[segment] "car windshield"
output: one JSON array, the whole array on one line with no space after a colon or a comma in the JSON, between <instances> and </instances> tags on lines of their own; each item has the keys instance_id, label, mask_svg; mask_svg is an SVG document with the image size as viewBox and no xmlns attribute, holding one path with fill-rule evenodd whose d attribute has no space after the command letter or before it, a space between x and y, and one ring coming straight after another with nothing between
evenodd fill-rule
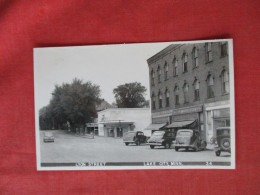
<instances>
[{"instance_id":1,"label":"car windshield","mask_svg":"<svg viewBox=\"0 0 260 195\"><path fill-rule=\"evenodd\" d=\"M192 136L192 132L188 131L182 131L177 134L180 136Z\"/></svg>"},{"instance_id":2,"label":"car windshield","mask_svg":"<svg viewBox=\"0 0 260 195\"><path fill-rule=\"evenodd\" d=\"M153 133L152 136L153 137L162 137L163 136L165 132L159 131L157 131Z\"/></svg>"}]
</instances>

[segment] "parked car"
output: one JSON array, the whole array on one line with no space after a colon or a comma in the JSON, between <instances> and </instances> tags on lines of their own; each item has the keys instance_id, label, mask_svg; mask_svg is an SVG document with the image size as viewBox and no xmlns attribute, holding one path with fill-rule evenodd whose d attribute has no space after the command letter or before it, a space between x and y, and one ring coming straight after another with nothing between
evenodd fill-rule
<instances>
[{"instance_id":1,"label":"parked car","mask_svg":"<svg viewBox=\"0 0 260 195\"><path fill-rule=\"evenodd\" d=\"M146 137L142 131L130 131L125 133L124 132L123 141L124 142L126 146L130 144L131 143L135 143L133 144L140 145L141 143L145 143L147 138Z\"/></svg>"},{"instance_id":2,"label":"parked car","mask_svg":"<svg viewBox=\"0 0 260 195\"><path fill-rule=\"evenodd\" d=\"M207 145L206 141L202 140L200 134L200 132L195 130L189 129L181 129L177 131L175 147L176 152L177 151L182 148L183 148L186 150L192 149L196 151L205 149Z\"/></svg>"},{"instance_id":3,"label":"parked car","mask_svg":"<svg viewBox=\"0 0 260 195\"><path fill-rule=\"evenodd\" d=\"M160 130L153 132L153 134L152 135L147 142L147 145L150 145L151 150L152 149L156 146L163 146L167 149L169 149L171 147L172 143L175 139L175 135L174 132L173 132L166 130Z\"/></svg>"},{"instance_id":4,"label":"parked car","mask_svg":"<svg viewBox=\"0 0 260 195\"><path fill-rule=\"evenodd\" d=\"M220 156L222 150L223 151L231 153L231 149L230 136L230 127L220 127L216 129L216 138L217 142L215 148L215 152L216 156Z\"/></svg>"},{"instance_id":5,"label":"parked car","mask_svg":"<svg viewBox=\"0 0 260 195\"><path fill-rule=\"evenodd\" d=\"M44 135L43 141L46 142L54 142L55 139L53 134L51 133L53 132L45 132Z\"/></svg>"}]
</instances>

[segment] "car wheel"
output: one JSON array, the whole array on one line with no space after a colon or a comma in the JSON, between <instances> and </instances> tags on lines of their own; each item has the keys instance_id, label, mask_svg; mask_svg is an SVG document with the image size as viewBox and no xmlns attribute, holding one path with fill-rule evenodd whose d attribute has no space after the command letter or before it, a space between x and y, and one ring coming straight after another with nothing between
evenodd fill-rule
<instances>
[{"instance_id":1,"label":"car wheel","mask_svg":"<svg viewBox=\"0 0 260 195\"><path fill-rule=\"evenodd\" d=\"M151 147L149 148L154 149L154 146L152 145L149 146Z\"/></svg>"},{"instance_id":2,"label":"car wheel","mask_svg":"<svg viewBox=\"0 0 260 195\"><path fill-rule=\"evenodd\" d=\"M220 141L220 147L224 149L225 150L229 150L230 148L230 138L229 138L225 137L227 138L222 138Z\"/></svg>"},{"instance_id":3,"label":"car wheel","mask_svg":"<svg viewBox=\"0 0 260 195\"><path fill-rule=\"evenodd\" d=\"M125 143L126 146L130 145L128 144L130 143Z\"/></svg>"},{"instance_id":4,"label":"car wheel","mask_svg":"<svg viewBox=\"0 0 260 195\"><path fill-rule=\"evenodd\" d=\"M215 152L216 156L220 156L221 152L220 150L219 150Z\"/></svg>"},{"instance_id":5,"label":"car wheel","mask_svg":"<svg viewBox=\"0 0 260 195\"><path fill-rule=\"evenodd\" d=\"M180 149L177 147L175 147L175 151L178 151Z\"/></svg>"},{"instance_id":6,"label":"car wheel","mask_svg":"<svg viewBox=\"0 0 260 195\"><path fill-rule=\"evenodd\" d=\"M140 145L140 141L138 140L134 142L137 144L135 145L139 146Z\"/></svg>"},{"instance_id":7,"label":"car wheel","mask_svg":"<svg viewBox=\"0 0 260 195\"><path fill-rule=\"evenodd\" d=\"M171 147L171 144L167 142L165 144L165 148L168 149Z\"/></svg>"},{"instance_id":8,"label":"car wheel","mask_svg":"<svg viewBox=\"0 0 260 195\"><path fill-rule=\"evenodd\" d=\"M186 151L190 150L188 149L190 148L185 148Z\"/></svg>"},{"instance_id":9,"label":"car wheel","mask_svg":"<svg viewBox=\"0 0 260 195\"><path fill-rule=\"evenodd\" d=\"M198 151L198 147L197 146L193 149L197 152Z\"/></svg>"}]
</instances>

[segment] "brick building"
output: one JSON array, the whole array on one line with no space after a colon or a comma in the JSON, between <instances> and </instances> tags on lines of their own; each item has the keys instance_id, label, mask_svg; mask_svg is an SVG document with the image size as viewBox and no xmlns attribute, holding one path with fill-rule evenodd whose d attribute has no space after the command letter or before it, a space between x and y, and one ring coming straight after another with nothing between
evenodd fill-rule
<instances>
[{"instance_id":1,"label":"brick building","mask_svg":"<svg viewBox=\"0 0 260 195\"><path fill-rule=\"evenodd\" d=\"M228 42L209 42L205 43L183 44L174 44L170 45L147 60L149 68L149 71L152 114L152 124L145 129L148 130L157 130L163 127L166 128L176 130L183 127L196 124L196 128L202 131L202 135L209 142L214 133L216 128L220 126L230 126L230 96L229 69Z\"/></svg>"}]
</instances>

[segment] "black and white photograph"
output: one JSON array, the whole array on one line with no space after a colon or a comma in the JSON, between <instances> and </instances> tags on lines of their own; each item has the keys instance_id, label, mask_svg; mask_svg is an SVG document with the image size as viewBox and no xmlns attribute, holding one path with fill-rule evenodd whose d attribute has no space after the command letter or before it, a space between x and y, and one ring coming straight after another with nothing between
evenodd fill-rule
<instances>
[{"instance_id":1,"label":"black and white photograph","mask_svg":"<svg viewBox=\"0 0 260 195\"><path fill-rule=\"evenodd\" d=\"M138 169L235 169L235 116L233 48L233 43L232 39L147 43L61 47L34 48L35 129L36 133L37 170L93 170Z\"/></svg>"}]
</instances>

